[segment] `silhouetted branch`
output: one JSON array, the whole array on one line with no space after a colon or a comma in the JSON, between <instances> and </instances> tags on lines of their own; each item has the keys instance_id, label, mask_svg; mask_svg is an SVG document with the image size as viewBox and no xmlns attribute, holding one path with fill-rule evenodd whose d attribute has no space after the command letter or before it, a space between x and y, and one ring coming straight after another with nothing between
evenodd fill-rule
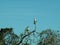
<instances>
[{"instance_id":1,"label":"silhouetted branch","mask_svg":"<svg viewBox=\"0 0 60 45\"><path fill-rule=\"evenodd\" d=\"M17 45L20 45L25 37L26 37L35 32L35 30L34 30L28 34L23 36L21 40Z\"/></svg>"}]
</instances>

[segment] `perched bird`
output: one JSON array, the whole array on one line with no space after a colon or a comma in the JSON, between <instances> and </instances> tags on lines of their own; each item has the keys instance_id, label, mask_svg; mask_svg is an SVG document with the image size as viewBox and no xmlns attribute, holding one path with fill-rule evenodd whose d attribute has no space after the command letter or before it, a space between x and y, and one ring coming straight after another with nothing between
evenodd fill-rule
<instances>
[{"instance_id":1,"label":"perched bird","mask_svg":"<svg viewBox=\"0 0 60 45\"><path fill-rule=\"evenodd\" d=\"M37 21L35 17L34 19L34 23L35 27L34 31L36 31L36 23Z\"/></svg>"},{"instance_id":2,"label":"perched bird","mask_svg":"<svg viewBox=\"0 0 60 45\"><path fill-rule=\"evenodd\" d=\"M30 29L28 25L25 30L25 34L30 34Z\"/></svg>"},{"instance_id":3,"label":"perched bird","mask_svg":"<svg viewBox=\"0 0 60 45\"><path fill-rule=\"evenodd\" d=\"M34 23L35 25L37 21L35 17L34 19Z\"/></svg>"}]
</instances>

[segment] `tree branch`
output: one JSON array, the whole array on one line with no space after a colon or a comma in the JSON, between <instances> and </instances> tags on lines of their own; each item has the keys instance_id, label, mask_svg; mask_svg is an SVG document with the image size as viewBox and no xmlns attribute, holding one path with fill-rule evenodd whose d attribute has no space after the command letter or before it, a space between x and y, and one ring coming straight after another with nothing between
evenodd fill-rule
<instances>
[{"instance_id":1,"label":"tree branch","mask_svg":"<svg viewBox=\"0 0 60 45\"><path fill-rule=\"evenodd\" d=\"M17 45L20 45L25 37L26 37L35 32L35 30L34 30L28 34L23 36L21 40Z\"/></svg>"}]
</instances>

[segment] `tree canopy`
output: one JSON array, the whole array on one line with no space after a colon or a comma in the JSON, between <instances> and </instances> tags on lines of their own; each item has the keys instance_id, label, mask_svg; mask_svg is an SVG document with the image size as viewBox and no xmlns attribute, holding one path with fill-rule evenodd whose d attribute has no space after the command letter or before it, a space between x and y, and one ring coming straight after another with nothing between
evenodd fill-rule
<instances>
[{"instance_id":1,"label":"tree canopy","mask_svg":"<svg viewBox=\"0 0 60 45\"><path fill-rule=\"evenodd\" d=\"M42 30L42 32L38 32L35 30L31 31L27 29L29 28L26 27L24 33L20 33L20 36L16 35L13 31L13 28L1 28L0 33L0 45L32 45L34 43L37 45L60 45L60 32L58 31L54 31L50 29Z\"/></svg>"}]
</instances>

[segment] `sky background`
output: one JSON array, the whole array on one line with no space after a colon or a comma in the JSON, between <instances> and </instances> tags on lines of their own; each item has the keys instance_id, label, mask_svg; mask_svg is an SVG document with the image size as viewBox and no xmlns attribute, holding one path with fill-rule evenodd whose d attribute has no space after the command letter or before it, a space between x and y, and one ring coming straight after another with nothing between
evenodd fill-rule
<instances>
[{"instance_id":1,"label":"sky background","mask_svg":"<svg viewBox=\"0 0 60 45\"><path fill-rule=\"evenodd\" d=\"M12 27L13 28L15 33L18 34L24 31L25 27L28 26L30 27L30 30L34 30L34 25L33 22L35 17L37 20L37 31L41 31L45 29L51 28L53 30L60 30L60 0L0 0L0 28L4 28L8 27L8 28Z\"/></svg>"}]
</instances>

